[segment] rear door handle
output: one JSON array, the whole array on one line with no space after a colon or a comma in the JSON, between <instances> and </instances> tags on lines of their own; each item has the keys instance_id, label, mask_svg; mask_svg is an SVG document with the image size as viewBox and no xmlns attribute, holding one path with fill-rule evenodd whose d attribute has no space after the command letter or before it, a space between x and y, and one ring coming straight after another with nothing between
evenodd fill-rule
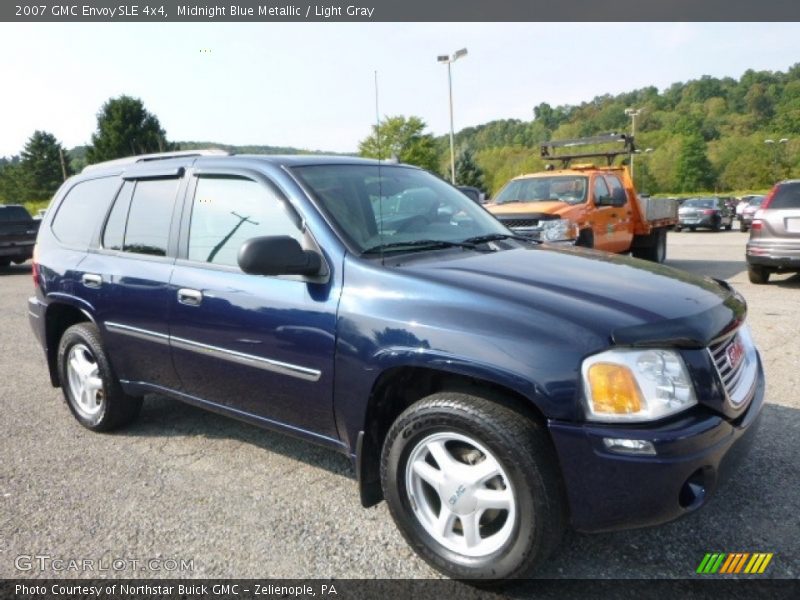
<instances>
[{"instance_id":1,"label":"rear door handle","mask_svg":"<svg viewBox=\"0 0 800 600\"><path fill-rule=\"evenodd\" d=\"M81 281L84 286L90 288L100 288L103 281L101 276L97 274L85 273L81 276Z\"/></svg>"},{"instance_id":2,"label":"rear door handle","mask_svg":"<svg viewBox=\"0 0 800 600\"><path fill-rule=\"evenodd\" d=\"M190 306L198 306L202 303L203 295L201 291L192 289L182 288L177 291L178 302Z\"/></svg>"}]
</instances>

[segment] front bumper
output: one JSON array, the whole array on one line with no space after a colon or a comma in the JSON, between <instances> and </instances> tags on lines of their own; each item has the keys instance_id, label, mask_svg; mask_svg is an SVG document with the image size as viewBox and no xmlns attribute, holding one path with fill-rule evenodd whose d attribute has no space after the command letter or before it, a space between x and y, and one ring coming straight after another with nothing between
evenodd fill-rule
<instances>
[{"instance_id":1,"label":"front bumper","mask_svg":"<svg viewBox=\"0 0 800 600\"><path fill-rule=\"evenodd\" d=\"M573 527L580 531L604 531L656 525L676 519L705 505L723 480L751 445L760 419L765 393L763 367L759 364L754 394L746 411L732 422L704 407L696 407L683 416L655 426L623 426L585 423L581 424L550 421L549 426L558 455L566 488ZM603 438L620 438L652 441L657 452L655 456L625 455L606 450Z\"/></svg>"}]
</instances>

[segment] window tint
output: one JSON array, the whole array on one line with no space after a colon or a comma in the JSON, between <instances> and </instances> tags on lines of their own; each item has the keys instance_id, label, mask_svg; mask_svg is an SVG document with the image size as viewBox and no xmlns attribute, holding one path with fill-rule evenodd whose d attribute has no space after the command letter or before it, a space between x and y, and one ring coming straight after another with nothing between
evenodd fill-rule
<instances>
[{"instance_id":1,"label":"window tint","mask_svg":"<svg viewBox=\"0 0 800 600\"><path fill-rule=\"evenodd\" d=\"M502 204L508 202L561 201L573 204L585 202L587 196L588 178L584 176L552 176L548 177L539 177L516 179L509 182L495 197L495 203Z\"/></svg>"},{"instance_id":2,"label":"window tint","mask_svg":"<svg viewBox=\"0 0 800 600\"><path fill-rule=\"evenodd\" d=\"M607 185L602 177L596 177L594 183L594 196L595 200L602 197L606 197L610 196L609 190Z\"/></svg>"},{"instance_id":3,"label":"window tint","mask_svg":"<svg viewBox=\"0 0 800 600\"><path fill-rule=\"evenodd\" d=\"M800 183L786 183L778 186L777 190L768 208L773 209L796 209L800 208Z\"/></svg>"},{"instance_id":4,"label":"window tint","mask_svg":"<svg viewBox=\"0 0 800 600\"><path fill-rule=\"evenodd\" d=\"M611 176L607 175L606 179L613 196L613 192L618 189L623 191L624 194L624 189L622 184L619 179L615 176ZM627 194L625 194L626 201L627 203Z\"/></svg>"},{"instance_id":5,"label":"window tint","mask_svg":"<svg viewBox=\"0 0 800 600\"><path fill-rule=\"evenodd\" d=\"M7 207L0 206L0 221L30 221L32 218L25 208L20 206L5 206Z\"/></svg>"},{"instance_id":6,"label":"window tint","mask_svg":"<svg viewBox=\"0 0 800 600\"><path fill-rule=\"evenodd\" d=\"M107 222L103 236L102 244L104 248L115 250L122 250L126 223L132 194L135 184L131 181L126 181L118 196Z\"/></svg>"},{"instance_id":7,"label":"window tint","mask_svg":"<svg viewBox=\"0 0 800 600\"><path fill-rule=\"evenodd\" d=\"M125 232L123 250L129 252L159 256L165 256L167 247L172 214L179 180L174 179L137 180L128 214L128 219Z\"/></svg>"},{"instance_id":8,"label":"window tint","mask_svg":"<svg viewBox=\"0 0 800 600\"><path fill-rule=\"evenodd\" d=\"M236 178L202 177L198 179L193 204L189 235L188 259L192 260L230 266L237 266L237 255L242 244L248 239L259 236L290 235L302 243L302 235L287 213L283 202L268 188L251 180Z\"/></svg>"},{"instance_id":9,"label":"window tint","mask_svg":"<svg viewBox=\"0 0 800 600\"><path fill-rule=\"evenodd\" d=\"M52 230L56 238L65 245L87 248L99 222L104 217L121 181L116 177L105 178L90 180L79 183L70 190L59 207L52 225Z\"/></svg>"}]
</instances>

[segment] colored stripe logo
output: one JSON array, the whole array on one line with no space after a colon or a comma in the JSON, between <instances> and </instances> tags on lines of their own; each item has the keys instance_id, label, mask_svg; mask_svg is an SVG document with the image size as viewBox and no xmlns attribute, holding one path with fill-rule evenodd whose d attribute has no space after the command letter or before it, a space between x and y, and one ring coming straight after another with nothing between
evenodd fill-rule
<instances>
[{"instance_id":1,"label":"colored stripe logo","mask_svg":"<svg viewBox=\"0 0 800 600\"><path fill-rule=\"evenodd\" d=\"M697 568L695 573L702 574L763 574L770 563L774 555L773 553L707 553Z\"/></svg>"}]
</instances>

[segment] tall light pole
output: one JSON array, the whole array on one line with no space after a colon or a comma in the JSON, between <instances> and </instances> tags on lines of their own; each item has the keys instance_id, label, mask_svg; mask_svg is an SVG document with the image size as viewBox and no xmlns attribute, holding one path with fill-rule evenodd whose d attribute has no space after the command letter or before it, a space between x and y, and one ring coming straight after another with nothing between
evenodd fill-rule
<instances>
[{"instance_id":1,"label":"tall light pole","mask_svg":"<svg viewBox=\"0 0 800 600\"><path fill-rule=\"evenodd\" d=\"M778 162L779 145L787 144L789 140L788 138L780 138L779 140L767 139L764 140L764 143L768 145L774 145L775 151L773 161L775 174L777 179L781 179L778 167L779 167Z\"/></svg>"},{"instance_id":2,"label":"tall light pole","mask_svg":"<svg viewBox=\"0 0 800 600\"><path fill-rule=\"evenodd\" d=\"M449 100L450 122L450 143L451 165L451 183L455 186L455 165L454 142L453 106L452 84L451 69L451 64L460 58L467 55L467 49L463 48L456 51L452 56L448 55L439 55L437 58L438 62L447 64L448 72Z\"/></svg>"},{"instance_id":3,"label":"tall light pole","mask_svg":"<svg viewBox=\"0 0 800 600\"><path fill-rule=\"evenodd\" d=\"M628 108L623 111L626 115L631 117L632 124L631 131L631 138L635 139L635 127L636 117L642 113L643 109ZM631 180L634 181L634 155L635 154L631 153L630 158L630 168Z\"/></svg>"}]
</instances>

